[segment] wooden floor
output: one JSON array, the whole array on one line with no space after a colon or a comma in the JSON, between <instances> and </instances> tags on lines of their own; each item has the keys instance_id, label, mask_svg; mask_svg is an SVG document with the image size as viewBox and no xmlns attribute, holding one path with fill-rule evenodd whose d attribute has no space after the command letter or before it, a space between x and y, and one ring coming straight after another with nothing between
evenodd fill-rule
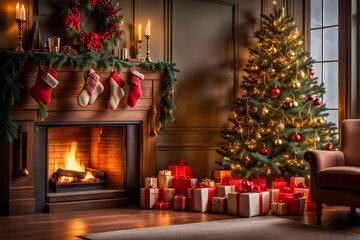
<instances>
[{"instance_id":1,"label":"wooden floor","mask_svg":"<svg viewBox=\"0 0 360 240\"><path fill-rule=\"evenodd\" d=\"M140 209L137 207L119 208L85 211L78 211L62 213L40 214L16 216L0 216L0 239L13 240L19 240L23 239L32 240L50 239L54 240L61 239L74 239L81 240L75 236L82 234L109 231L156 226L164 226L168 225L208 221L237 218L234 216L223 214L201 213L197 212L168 210L152 210ZM360 211L358 208L356 220L350 220L348 213L348 208L331 206L333 207L324 207L322 222L322 226L338 230L358 233L360 238ZM313 212L307 212L302 216L284 216L286 218L305 223L315 225L315 217Z\"/></svg>"}]
</instances>

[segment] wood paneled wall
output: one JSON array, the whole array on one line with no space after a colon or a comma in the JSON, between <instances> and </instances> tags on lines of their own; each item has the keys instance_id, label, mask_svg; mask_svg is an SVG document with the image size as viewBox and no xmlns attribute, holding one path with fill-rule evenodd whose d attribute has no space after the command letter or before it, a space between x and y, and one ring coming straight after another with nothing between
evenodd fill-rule
<instances>
[{"instance_id":1,"label":"wood paneled wall","mask_svg":"<svg viewBox=\"0 0 360 240\"><path fill-rule=\"evenodd\" d=\"M143 26L151 19L152 30L151 45L151 56L153 61L168 61L176 63L181 72L177 74L178 86L174 98L176 106L174 114L176 120L168 125L158 136L156 170L165 169L169 163L180 158L193 165L194 176L199 178L212 177L212 170L218 167L213 161L223 158L215 152L223 144L219 131L228 126L228 119L232 101L241 94L239 87L242 79L242 70L248 59L248 48L256 45L253 33L261 27L260 14L271 12L273 7L272 0L123 0L119 2L122 8L121 12L124 17L126 34L119 47L129 47L131 55L135 56L134 47L135 31L140 22ZM62 34L63 30L60 17L55 17L59 0L29 0L29 11L33 11L33 20L39 22L43 39L52 36ZM294 15L300 32L304 32L304 0L278 0L277 7L286 6L287 12ZM0 33L6 33L7 29L15 28L14 21L8 16L12 14L10 7L18 1L5 0L8 9L5 10L7 15L5 20L3 14L0 23L5 22L6 28L0 27ZM12 33L0 38L0 48L7 49L12 49L16 47L9 38L13 39L17 36ZM31 23L28 23L28 34L30 27Z\"/></svg>"}]
</instances>

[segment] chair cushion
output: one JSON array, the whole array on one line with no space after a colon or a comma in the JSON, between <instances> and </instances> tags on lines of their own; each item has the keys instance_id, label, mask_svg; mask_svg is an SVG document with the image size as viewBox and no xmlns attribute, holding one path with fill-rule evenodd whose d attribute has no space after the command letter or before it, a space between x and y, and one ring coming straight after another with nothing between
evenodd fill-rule
<instances>
[{"instance_id":1,"label":"chair cushion","mask_svg":"<svg viewBox=\"0 0 360 240\"><path fill-rule=\"evenodd\" d=\"M318 185L321 187L330 187L348 189L356 190L360 190L360 167L352 166L339 166L335 167L330 167L325 169L318 172Z\"/></svg>"}]
</instances>

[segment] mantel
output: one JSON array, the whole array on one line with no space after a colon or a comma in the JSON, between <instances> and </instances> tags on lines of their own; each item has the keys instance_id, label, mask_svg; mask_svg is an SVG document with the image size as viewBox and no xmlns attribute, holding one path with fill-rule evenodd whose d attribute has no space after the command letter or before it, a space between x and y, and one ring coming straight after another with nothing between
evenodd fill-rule
<instances>
[{"instance_id":1,"label":"mantel","mask_svg":"<svg viewBox=\"0 0 360 240\"><path fill-rule=\"evenodd\" d=\"M47 106L47 118L41 119L38 114L39 105L28 92L34 84L36 79L38 67L31 60L35 58L32 56L27 58L23 65L13 58L8 61L12 64L6 64L0 70L3 76L14 76L9 74L11 67L20 66L21 70L15 79L10 79L10 85L15 83L23 87L18 101L5 105L9 101L2 102L2 111L8 110L11 114L12 120L16 125L16 143L21 142L21 147L3 137L0 138L1 144L1 152L5 154L3 160L0 164L1 183L0 188L2 211L9 215L35 213L34 182L34 175L36 171L34 167L34 133L36 124L96 122L110 123L135 122L140 123L140 166L139 179L143 179L147 176L155 175L157 132L161 126L172 113L173 105L164 105L164 96L170 100L174 85L174 66L166 63L142 63L135 65L127 65L121 68L115 68L125 83L124 90L125 94L116 109L108 109L107 104L110 94L109 82L112 69L93 67L104 86L104 91L99 95L94 103L83 107L78 104L77 97L84 85L84 75L85 69L78 65L74 66L70 65L66 61L56 68L56 64L51 65L57 70L59 83L51 92L51 101ZM135 106L130 108L127 104L127 99L129 92L129 81L132 70L136 70L145 76L141 86L143 94ZM0 54L2 63L5 57ZM25 167L27 171L22 171Z\"/></svg>"}]
</instances>

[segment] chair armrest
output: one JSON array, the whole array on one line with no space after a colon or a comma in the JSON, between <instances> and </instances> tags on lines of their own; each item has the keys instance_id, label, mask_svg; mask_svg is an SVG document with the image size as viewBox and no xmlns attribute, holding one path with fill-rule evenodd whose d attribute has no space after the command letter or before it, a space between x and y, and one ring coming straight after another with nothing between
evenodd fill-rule
<instances>
[{"instance_id":1,"label":"chair armrest","mask_svg":"<svg viewBox=\"0 0 360 240\"><path fill-rule=\"evenodd\" d=\"M310 191L311 201L313 201L317 202L316 198L317 196L318 176L318 172L329 167L341 166L345 165L345 158L344 154L340 151L335 151L313 150L309 150L304 153L304 159L310 163Z\"/></svg>"},{"instance_id":2,"label":"chair armrest","mask_svg":"<svg viewBox=\"0 0 360 240\"><path fill-rule=\"evenodd\" d=\"M340 151L335 151L315 150L308 150L310 151L306 151L304 155L304 159L310 163L310 167L317 172L329 167L341 166L345 165L345 158L344 154Z\"/></svg>"}]
</instances>

